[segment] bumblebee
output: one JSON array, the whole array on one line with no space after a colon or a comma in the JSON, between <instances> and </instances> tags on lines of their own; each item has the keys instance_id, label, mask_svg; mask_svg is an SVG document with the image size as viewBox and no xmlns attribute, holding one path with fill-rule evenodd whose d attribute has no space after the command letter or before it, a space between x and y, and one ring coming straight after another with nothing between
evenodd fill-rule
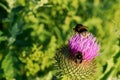
<instances>
[{"instance_id":1,"label":"bumblebee","mask_svg":"<svg viewBox=\"0 0 120 80\"><path fill-rule=\"evenodd\" d=\"M77 52L74 56L74 60L77 64L82 63L83 57L81 52Z\"/></svg>"},{"instance_id":2,"label":"bumblebee","mask_svg":"<svg viewBox=\"0 0 120 80\"><path fill-rule=\"evenodd\" d=\"M90 34L87 29L87 27L82 25L83 24L78 24L74 27L76 28L73 28L74 31L80 34L84 37L86 37Z\"/></svg>"}]
</instances>

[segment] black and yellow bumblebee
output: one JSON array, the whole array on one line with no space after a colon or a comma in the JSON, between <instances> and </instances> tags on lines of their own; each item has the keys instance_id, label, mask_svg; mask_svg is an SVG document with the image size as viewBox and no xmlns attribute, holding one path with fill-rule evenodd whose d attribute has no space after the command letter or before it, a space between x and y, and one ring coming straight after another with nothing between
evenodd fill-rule
<instances>
[{"instance_id":1,"label":"black and yellow bumblebee","mask_svg":"<svg viewBox=\"0 0 120 80\"><path fill-rule=\"evenodd\" d=\"M86 37L90 34L87 29L87 27L82 25L83 24L78 24L75 26L76 27L72 29L76 31L75 32L79 33L80 34L84 37Z\"/></svg>"},{"instance_id":2,"label":"black and yellow bumblebee","mask_svg":"<svg viewBox=\"0 0 120 80\"><path fill-rule=\"evenodd\" d=\"M78 52L73 55L72 56L72 60L77 64L82 63L83 59L82 53L80 52Z\"/></svg>"}]
</instances>

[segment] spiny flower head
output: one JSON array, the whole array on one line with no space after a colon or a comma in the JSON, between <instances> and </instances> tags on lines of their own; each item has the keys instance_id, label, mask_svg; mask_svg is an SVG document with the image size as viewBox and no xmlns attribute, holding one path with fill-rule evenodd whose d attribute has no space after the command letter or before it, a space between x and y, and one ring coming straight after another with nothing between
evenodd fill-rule
<instances>
[{"instance_id":1,"label":"spiny flower head","mask_svg":"<svg viewBox=\"0 0 120 80\"><path fill-rule=\"evenodd\" d=\"M91 60L100 54L97 54L99 50L99 46L97 42L95 37L90 33L87 37L85 37L80 34L77 33L71 37L68 43L70 50L71 54L74 55L78 52L81 52L83 57L83 60Z\"/></svg>"},{"instance_id":2,"label":"spiny flower head","mask_svg":"<svg viewBox=\"0 0 120 80\"><path fill-rule=\"evenodd\" d=\"M59 79L65 75L68 78L64 80L92 80L96 71L96 63L94 58L100 54L98 54L99 48L99 46L97 42L95 37L89 32L88 33L87 28L84 28L84 26L80 24L81 25L76 25L78 26L74 28L76 29L74 29L76 33L72 36L71 37L68 41L68 44L65 46L63 46L57 51L56 56L58 75L58 77L61 77L57 79Z\"/></svg>"},{"instance_id":3,"label":"spiny flower head","mask_svg":"<svg viewBox=\"0 0 120 80\"><path fill-rule=\"evenodd\" d=\"M84 60L80 63L76 63L73 59L71 59L69 48L69 47L67 44L66 46L62 46L58 51L56 54L56 58L55 56L57 63L58 64L54 66L57 66L55 67L57 71L58 71L56 75L57 79L55 80L61 80L61 77L62 79L65 75L66 79L64 80L92 80L94 78L94 74L96 71L96 63L94 59L92 60Z\"/></svg>"}]
</instances>

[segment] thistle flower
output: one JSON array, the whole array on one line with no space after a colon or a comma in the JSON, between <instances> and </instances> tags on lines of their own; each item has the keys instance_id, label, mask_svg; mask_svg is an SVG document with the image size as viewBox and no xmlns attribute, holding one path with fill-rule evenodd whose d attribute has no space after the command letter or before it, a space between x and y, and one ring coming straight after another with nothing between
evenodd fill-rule
<instances>
[{"instance_id":1,"label":"thistle flower","mask_svg":"<svg viewBox=\"0 0 120 80\"><path fill-rule=\"evenodd\" d=\"M85 37L84 38L81 34L77 34L77 33L71 37L68 43L70 50L71 54L75 55L77 52L81 52L83 57L83 60L91 60L97 56L100 54L97 54L99 50L99 46L97 42L96 43L96 39L90 32L89 36Z\"/></svg>"},{"instance_id":2,"label":"thistle flower","mask_svg":"<svg viewBox=\"0 0 120 80\"><path fill-rule=\"evenodd\" d=\"M92 80L93 76L96 71L96 63L94 58L100 54L97 54L99 50L99 47L95 37L90 33L87 37L82 36L82 34L77 33L73 35L69 40L67 45L66 46L62 46L57 52L56 55L55 59L56 57L57 65L58 75L56 75L60 78L64 76L66 76L67 79L64 80ZM76 59L80 60L81 57L82 59L83 60L79 62L81 63L76 63L76 62L75 58ZM74 56L79 53L78 52L83 56L78 57Z\"/></svg>"}]
</instances>

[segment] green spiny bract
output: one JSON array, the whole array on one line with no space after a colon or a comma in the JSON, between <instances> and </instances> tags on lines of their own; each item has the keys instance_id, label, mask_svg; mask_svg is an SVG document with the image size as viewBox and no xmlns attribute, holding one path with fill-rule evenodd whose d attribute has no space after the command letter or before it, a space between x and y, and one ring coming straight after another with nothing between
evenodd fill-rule
<instances>
[{"instance_id":1,"label":"green spiny bract","mask_svg":"<svg viewBox=\"0 0 120 80\"><path fill-rule=\"evenodd\" d=\"M63 78L61 77L66 76L67 80L92 80L95 72L96 72L96 64L94 59L92 60L84 60L80 63L76 63L71 57L68 46L62 46L64 47L60 48L56 54L56 57L55 58L57 62L56 63L57 67L56 65L58 71L57 75L56 75L58 79Z\"/></svg>"}]
</instances>

